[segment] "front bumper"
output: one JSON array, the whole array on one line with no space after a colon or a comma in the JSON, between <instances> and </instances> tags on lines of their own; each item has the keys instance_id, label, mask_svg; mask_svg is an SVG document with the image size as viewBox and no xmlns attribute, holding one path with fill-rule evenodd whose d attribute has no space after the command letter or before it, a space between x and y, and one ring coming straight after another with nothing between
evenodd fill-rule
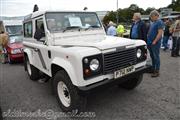
<instances>
[{"instance_id":1,"label":"front bumper","mask_svg":"<svg viewBox=\"0 0 180 120\"><path fill-rule=\"evenodd\" d=\"M129 74L117 79L105 79L99 82L95 83L85 86L81 87L76 87L78 88L80 92L85 92L96 89L97 88L107 87L112 85L116 85L122 83L131 78L137 77L137 75L143 74L147 72L148 72L151 67L152 66L143 66L145 67L138 68L132 73Z\"/></svg>"},{"instance_id":2,"label":"front bumper","mask_svg":"<svg viewBox=\"0 0 180 120\"><path fill-rule=\"evenodd\" d=\"M11 60L14 61L23 61L23 57L24 57L23 53L19 53L21 54L11 54L9 55Z\"/></svg>"}]
</instances>

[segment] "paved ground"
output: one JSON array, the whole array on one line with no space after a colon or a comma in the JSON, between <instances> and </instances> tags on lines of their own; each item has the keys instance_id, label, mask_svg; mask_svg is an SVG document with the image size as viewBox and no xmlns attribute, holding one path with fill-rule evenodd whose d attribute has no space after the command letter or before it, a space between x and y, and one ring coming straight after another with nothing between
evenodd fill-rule
<instances>
[{"instance_id":1,"label":"paved ground","mask_svg":"<svg viewBox=\"0 0 180 120\"><path fill-rule=\"evenodd\" d=\"M88 99L87 111L92 112L93 116L95 115L96 117L86 119L107 120L170 120L180 120L180 58L171 58L169 52L164 53L162 50L161 55L161 60L162 64L161 71L161 76L158 78L151 78L149 74L145 74L142 84L133 91L127 91L123 89L119 89L117 86L102 91L98 91L89 96ZM52 94L51 91L50 83L40 83L31 81L25 72L22 64L4 65L0 64L0 105L4 113L11 112L11 115L20 113L24 112L27 113L34 112L38 113L46 112L48 115L52 114L52 111L57 112L61 112L61 111L55 98ZM9 117L5 117L5 120L46 120L46 118L37 118L23 117L19 118ZM62 120L73 119L63 116L57 120Z\"/></svg>"}]
</instances>

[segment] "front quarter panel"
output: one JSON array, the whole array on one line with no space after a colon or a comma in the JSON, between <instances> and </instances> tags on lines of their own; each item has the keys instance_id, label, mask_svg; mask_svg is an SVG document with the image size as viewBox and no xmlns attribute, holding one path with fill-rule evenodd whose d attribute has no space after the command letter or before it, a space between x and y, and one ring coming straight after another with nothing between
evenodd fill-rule
<instances>
[{"instance_id":1,"label":"front quarter panel","mask_svg":"<svg viewBox=\"0 0 180 120\"><path fill-rule=\"evenodd\" d=\"M85 47L71 47L67 48L59 47L53 47L52 54L51 71L52 69L52 65L54 64L62 68L66 71L70 78L73 84L73 85L78 86L84 86L94 82L95 81L85 81L83 76L83 72L82 59L85 57L101 53L102 52L95 48ZM52 73L50 76L53 77ZM51 73L53 72L52 70Z\"/></svg>"},{"instance_id":2,"label":"front quarter panel","mask_svg":"<svg viewBox=\"0 0 180 120\"><path fill-rule=\"evenodd\" d=\"M137 46L139 46L146 45L145 41L141 40L135 40L136 47Z\"/></svg>"},{"instance_id":3,"label":"front quarter panel","mask_svg":"<svg viewBox=\"0 0 180 120\"><path fill-rule=\"evenodd\" d=\"M71 80L74 85L78 85L77 80L78 79L76 74L75 71L75 70L71 63L64 59L57 57L55 57L52 62L51 65L51 68L53 64L54 65L56 65L62 68L66 71L69 76ZM53 77L52 74L50 75ZM50 69L52 70L52 68ZM50 72L52 73L52 71Z\"/></svg>"}]
</instances>

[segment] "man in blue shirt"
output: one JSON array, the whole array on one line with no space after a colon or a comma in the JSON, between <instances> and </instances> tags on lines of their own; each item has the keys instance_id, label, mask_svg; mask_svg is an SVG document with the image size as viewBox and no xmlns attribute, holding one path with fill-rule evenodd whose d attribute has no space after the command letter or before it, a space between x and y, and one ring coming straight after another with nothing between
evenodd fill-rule
<instances>
[{"instance_id":1,"label":"man in blue shirt","mask_svg":"<svg viewBox=\"0 0 180 120\"><path fill-rule=\"evenodd\" d=\"M152 24L150 26L147 37L147 43L150 54L152 61L152 69L153 71L151 76L153 77L157 77L159 76L160 64L160 54L159 56L160 52L161 40L162 37L164 24L163 23L159 18L159 13L155 10L154 10L150 13L150 17L152 21Z\"/></svg>"},{"instance_id":2,"label":"man in blue shirt","mask_svg":"<svg viewBox=\"0 0 180 120\"><path fill-rule=\"evenodd\" d=\"M109 27L107 31L107 35L112 36L117 36L116 29L114 26L116 25L111 21L109 23Z\"/></svg>"},{"instance_id":3,"label":"man in blue shirt","mask_svg":"<svg viewBox=\"0 0 180 120\"><path fill-rule=\"evenodd\" d=\"M134 13L133 18L133 22L130 32L130 38L133 39L140 39L145 41L146 43L147 41L147 32L145 24L141 19L141 14L139 13Z\"/></svg>"}]
</instances>

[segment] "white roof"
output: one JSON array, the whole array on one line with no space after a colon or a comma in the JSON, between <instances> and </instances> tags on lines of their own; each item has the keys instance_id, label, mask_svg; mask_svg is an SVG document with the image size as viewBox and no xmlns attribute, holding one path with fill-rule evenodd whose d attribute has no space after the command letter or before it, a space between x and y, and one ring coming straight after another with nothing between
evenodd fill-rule
<instances>
[{"instance_id":1,"label":"white roof","mask_svg":"<svg viewBox=\"0 0 180 120\"><path fill-rule=\"evenodd\" d=\"M3 20L3 22L4 26L11 25L22 25L22 20Z\"/></svg>"},{"instance_id":2,"label":"white roof","mask_svg":"<svg viewBox=\"0 0 180 120\"><path fill-rule=\"evenodd\" d=\"M43 15L48 12L52 12L56 13L61 12L59 13L68 12L78 12L82 13L80 12L85 13L83 12L90 13L97 13L94 11L59 11L55 10L57 11L54 10L52 11L37 11L30 14L24 17L24 21L28 21L32 19L33 18Z\"/></svg>"},{"instance_id":3,"label":"white roof","mask_svg":"<svg viewBox=\"0 0 180 120\"><path fill-rule=\"evenodd\" d=\"M48 12L86 12L88 13L92 12L97 13L94 11L35 11L37 12L33 12L31 18L33 18L44 14Z\"/></svg>"}]
</instances>

